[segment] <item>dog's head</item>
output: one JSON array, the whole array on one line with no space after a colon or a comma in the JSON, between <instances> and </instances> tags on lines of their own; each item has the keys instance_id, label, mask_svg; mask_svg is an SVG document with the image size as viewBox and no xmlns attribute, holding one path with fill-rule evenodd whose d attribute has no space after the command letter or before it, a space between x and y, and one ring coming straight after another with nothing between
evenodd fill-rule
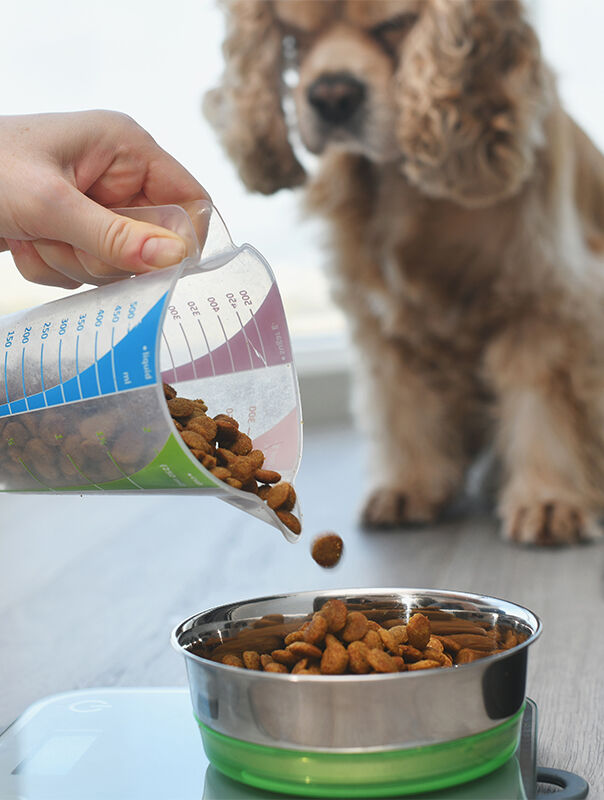
<instances>
[{"instance_id":1,"label":"dog's head","mask_svg":"<svg viewBox=\"0 0 604 800\"><path fill-rule=\"evenodd\" d=\"M282 102L288 92L284 76L298 75L293 91L298 129L303 143L311 152L321 154L331 147L359 154L376 163L392 163L428 195L451 198L468 205L480 205L513 194L532 171L535 149L542 138L541 124L547 107L547 79L540 60L538 44L517 0L223 0L228 19L228 33L224 48L226 67L221 87L208 94L205 108L249 189L269 193L304 182L304 173L289 143Z\"/></svg>"}]
</instances>

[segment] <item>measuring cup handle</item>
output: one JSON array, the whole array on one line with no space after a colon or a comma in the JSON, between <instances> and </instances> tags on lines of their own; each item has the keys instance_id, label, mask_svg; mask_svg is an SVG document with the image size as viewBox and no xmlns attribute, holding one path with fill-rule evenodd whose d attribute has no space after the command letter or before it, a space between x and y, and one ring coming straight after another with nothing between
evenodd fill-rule
<instances>
[{"instance_id":1,"label":"measuring cup handle","mask_svg":"<svg viewBox=\"0 0 604 800\"><path fill-rule=\"evenodd\" d=\"M177 234L185 241L187 248L187 257L200 259L206 241L213 209L212 204L205 199L181 205L148 206L132 208L118 208L114 211L122 216L156 225L167 229Z\"/></svg>"},{"instance_id":2,"label":"measuring cup handle","mask_svg":"<svg viewBox=\"0 0 604 800\"><path fill-rule=\"evenodd\" d=\"M187 244L187 257L196 260L202 269L213 269L217 265L210 262L212 258L231 253L236 249L225 224L216 208L207 200L198 200L180 205L170 205L115 209L115 212L123 216L157 225L177 233Z\"/></svg>"}]
</instances>

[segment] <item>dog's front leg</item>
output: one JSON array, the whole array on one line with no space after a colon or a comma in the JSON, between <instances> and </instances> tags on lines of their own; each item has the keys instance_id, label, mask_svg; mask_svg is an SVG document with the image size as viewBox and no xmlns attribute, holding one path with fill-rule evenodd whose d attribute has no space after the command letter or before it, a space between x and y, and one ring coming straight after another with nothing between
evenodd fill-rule
<instances>
[{"instance_id":1,"label":"dog's front leg","mask_svg":"<svg viewBox=\"0 0 604 800\"><path fill-rule=\"evenodd\" d=\"M589 337L578 338L560 324L557 331L550 325L542 330L533 322L505 333L491 345L487 354L487 370L498 397L498 423L497 446L505 469L505 481L500 494L499 510L504 538L527 544L561 544L600 537L602 532L598 524L598 511L602 504L601 487L603 463L601 424L604 393L603 377L597 357L589 357L590 347Z\"/></svg>"},{"instance_id":2,"label":"dog's front leg","mask_svg":"<svg viewBox=\"0 0 604 800\"><path fill-rule=\"evenodd\" d=\"M367 470L372 488L365 503L362 516L364 524L371 527L394 527L402 524L434 521L442 509L457 493L463 481L467 464L464 439L464 411L469 411L467 403L461 399L459 387L453 386L432 364L429 368L398 341L383 337L374 323L367 322L356 335L360 351L360 374L357 381L358 417L368 436L370 452Z\"/></svg>"}]
</instances>

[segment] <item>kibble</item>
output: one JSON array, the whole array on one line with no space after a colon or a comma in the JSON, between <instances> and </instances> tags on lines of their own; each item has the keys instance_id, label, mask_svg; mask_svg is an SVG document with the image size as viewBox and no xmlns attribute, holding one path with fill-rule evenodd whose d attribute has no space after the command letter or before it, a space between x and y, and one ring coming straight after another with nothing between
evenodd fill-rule
<instances>
[{"instance_id":1,"label":"kibble","mask_svg":"<svg viewBox=\"0 0 604 800\"><path fill-rule=\"evenodd\" d=\"M316 563L325 568L332 568L338 564L342 555L343 549L343 542L340 536L334 533L327 533L317 536L313 541L311 551L312 557Z\"/></svg>"},{"instance_id":2,"label":"kibble","mask_svg":"<svg viewBox=\"0 0 604 800\"><path fill-rule=\"evenodd\" d=\"M272 509L283 524L296 534L301 534L301 522L292 512L296 503L296 494L292 484L282 480L282 476L276 471L263 469L265 457L261 450L253 448L252 439L239 429L239 422L229 415L222 413L211 418L207 414L208 407L203 400L178 397L175 389L164 382L163 389L165 398L176 429L194 457L217 478L232 488L256 495Z\"/></svg>"},{"instance_id":3,"label":"kibble","mask_svg":"<svg viewBox=\"0 0 604 800\"><path fill-rule=\"evenodd\" d=\"M203 657L231 666L277 673L301 675L383 674L456 667L517 646L527 639L524 634L499 625L489 629L449 615L455 627L453 632L444 635L432 632L433 625L428 616L419 612L412 614L407 622L399 618L388 628L356 609L349 610L342 600L335 598L327 601L318 612L294 629L295 623L286 623L280 615L271 626L255 623L235 636L211 647L206 646L194 651ZM444 615L441 611L434 625L438 632L446 629L448 623L443 621ZM406 644L407 640L423 644L422 648Z\"/></svg>"}]
</instances>

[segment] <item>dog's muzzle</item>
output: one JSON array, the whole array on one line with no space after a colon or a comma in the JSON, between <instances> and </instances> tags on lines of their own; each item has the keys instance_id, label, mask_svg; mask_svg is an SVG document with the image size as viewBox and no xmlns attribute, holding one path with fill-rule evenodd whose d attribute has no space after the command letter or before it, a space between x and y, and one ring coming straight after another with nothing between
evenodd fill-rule
<instances>
[{"instance_id":1,"label":"dog's muzzle","mask_svg":"<svg viewBox=\"0 0 604 800\"><path fill-rule=\"evenodd\" d=\"M324 74L313 82L307 90L307 100L322 121L334 126L342 126L351 121L361 106L366 96L366 89L365 85L348 72Z\"/></svg>"}]
</instances>

